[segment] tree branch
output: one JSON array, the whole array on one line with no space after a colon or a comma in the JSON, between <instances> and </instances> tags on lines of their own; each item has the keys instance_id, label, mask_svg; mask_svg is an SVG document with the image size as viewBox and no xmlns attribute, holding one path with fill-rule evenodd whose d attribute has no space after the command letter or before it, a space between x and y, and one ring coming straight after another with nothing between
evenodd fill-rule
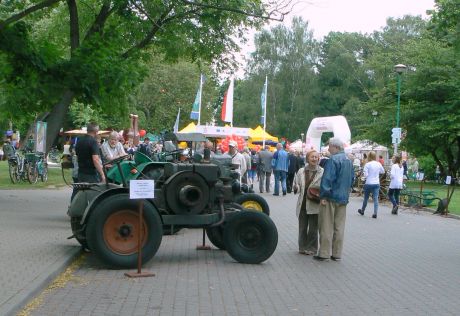
<instances>
[{"instance_id":1,"label":"tree branch","mask_svg":"<svg viewBox=\"0 0 460 316\"><path fill-rule=\"evenodd\" d=\"M67 0L68 8L69 8L70 26L70 39L71 55L73 55L74 51L78 48L80 43L79 26L78 9L75 0Z\"/></svg>"},{"instance_id":2,"label":"tree branch","mask_svg":"<svg viewBox=\"0 0 460 316\"><path fill-rule=\"evenodd\" d=\"M101 9L94 22L90 28L87 32L84 40L88 39L89 37L95 33L101 33L103 29L105 23L107 19L113 11L114 8L110 9L110 1L105 1L101 8Z\"/></svg>"},{"instance_id":3,"label":"tree branch","mask_svg":"<svg viewBox=\"0 0 460 316\"><path fill-rule=\"evenodd\" d=\"M284 20L284 16L288 14L291 11L281 12L277 9L270 11L268 15L259 14L255 13L249 12L235 8L210 4L203 3L199 2L186 0L182 0L183 3L187 5L196 6L204 8L213 9L221 11L226 11L244 15L249 16L256 17L268 20L272 20L281 22ZM271 16L275 14L281 15L278 18ZM284 6L285 8L288 4Z\"/></svg>"},{"instance_id":4,"label":"tree branch","mask_svg":"<svg viewBox=\"0 0 460 316\"><path fill-rule=\"evenodd\" d=\"M152 22L152 28L147 34L141 41L130 48L125 52L121 55L124 59L125 58L129 57L134 51L139 50L145 47L150 44L151 41L154 37L160 28L164 25L165 21L165 19L169 14L172 10L172 7L171 7L163 13L157 20Z\"/></svg>"},{"instance_id":5,"label":"tree branch","mask_svg":"<svg viewBox=\"0 0 460 316\"><path fill-rule=\"evenodd\" d=\"M1 31L8 25L15 22L20 20L30 14L42 9L53 5L63 0L46 0L42 2L28 8L23 11L18 13L3 21L0 21L0 31Z\"/></svg>"}]
</instances>

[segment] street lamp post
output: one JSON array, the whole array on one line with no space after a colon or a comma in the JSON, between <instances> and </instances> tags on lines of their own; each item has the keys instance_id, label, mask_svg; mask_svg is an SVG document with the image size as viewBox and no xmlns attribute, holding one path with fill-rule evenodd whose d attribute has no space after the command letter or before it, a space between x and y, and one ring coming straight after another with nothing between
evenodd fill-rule
<instances>
[{"instance_id":1,"label":"street lamp post","mask_svg":"<svg viewBox=\"0 0 460 316\"><path fill-rule=\"evenodd\" d=\"M401 85L401 75L407 68L408 67L402 64L398 64L394 66L394 69L398 76L397 89L397 102L396 123L396 127L398 130L399 135L395 135L398 136L395 138L394 145L394 153L397 154L398 148L398 144L400 141L400 129L399 131L400 123L400 105Z\"/></svg>"}]
</instances>

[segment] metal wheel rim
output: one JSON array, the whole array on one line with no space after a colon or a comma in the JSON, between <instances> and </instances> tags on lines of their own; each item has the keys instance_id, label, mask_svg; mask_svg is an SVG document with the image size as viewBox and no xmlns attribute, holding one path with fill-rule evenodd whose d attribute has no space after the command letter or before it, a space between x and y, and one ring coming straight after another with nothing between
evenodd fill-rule
<instances>
[{"instance_id":1,"label":"metal wheel rim","mask_svg":"<svg viewBox=\"0 0 460 316\"><path fill-rule=\"evenodd\" d=\"M255 225L250 225L250 224L243 227L242 226L239 230L238 228L237 237L237 241L239 245L243 248L247 250L253 250L259 248L260 245L263 240L263 232L261 228L259 226Z\"/></svg>"},{"instance_id":2,"label":"metal wheel rim","mask_svg":"<svg viewBox=\"0 0 460 316\"><path fill-rule=\"evenodd\" d=\"M137 253L138 247L139 223L139 217L137 212L130 210L120 210L110 215L105 222L103 228L103 236L106 246L113 252L122 255L129 255ZM144 246L147 240L148 232L145 221L143 219L142 236L142 246Z\"/></svg>"},{"instance_id":3,"label":"metal wheel rim","mask_svg":"<svg viewBox=\"0 0 460 316\"><path fill-rule=\"evenodd\" d=\"M241 204L244 208L249 209L260 211L263 211L262 205L259 203L255 201L246 201Z\"/></svg>"}]
</instances>

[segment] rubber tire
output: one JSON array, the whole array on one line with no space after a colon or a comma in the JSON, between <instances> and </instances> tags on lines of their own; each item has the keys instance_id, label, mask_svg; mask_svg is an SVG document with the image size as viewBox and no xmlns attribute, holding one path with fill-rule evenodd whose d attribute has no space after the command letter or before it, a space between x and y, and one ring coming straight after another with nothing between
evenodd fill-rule
<instances>
[{"instance_id":1,"label":"rubber tire","mask_svg":"<svg viewBox=\"0 0 460 316\"><path fill-rule=\"evenodd\" d=\"M76 240L80 243L83 248L88 249L89 249L86 238L85 231L82 230L81 219L83 218L80 216L73 216L75 217L71 217L71 226L72 232L75 237Z\"/></svg>"},{"instance_id":2,"label":"rubber tire","mask_svg":"<svg viewBox=\"0 0 460 316\"><path fill-rule=\"evenodd\" d=\"M223 238L224 230L222 225L220 226L214 227L210 227L206 228L206 234L209 240L213 245L219 249L224 250L226 250L225 244Z\"/></svg>"},{"instance_id":3,"label":"rubber tire","mask_svg":"<svg viewBox=\"0 0 460 316\"><path fill-rule=\"evenodd\" d=\"M268 259L275 251L278 241L278 233L275 225L269 216L261 212L253 211L243 211L233 215L226 223L223 238L227 251L232 258L241 263L252 264L258 264ZM258 232L259 235L257 239L252 241L246 240L246 246L244 243L244 233L250 233L249 229ZM252 245L248 245L247 242L252 242Z\"/></svg>"},{"instance_id":4,"label":"rubber tire","mask_svg":"<svg viewBox=\"0 0 460 316\"><path fill-rule=\"evenodd\" d=\"M242 193L244 194L240 194L235 197L235 203L237 203L241 205L246 209L251 209L255 211L260 211L256 209L248 208L249 207L243 205L244 202L249 202L247 201L258 203L262 209L262 212L266 214L268 217L270 214L270 209L268 204L266 200L261 196L257 194L253 193Z\"/></svg>"},{"instance_id":5,"label":"rubber tire","mask_svg":"<svg viewBox=\"0 0 460 316\"><path fill-rule=\"evenodd\" d=\"M120 210L124 210L128 209L138 212L138 201L129 199L129 195L125 193L109 196L102 201L93 212L88 220L86 232L87 242L90 250L105 264L112 268L133 268L137 267L137 251L131 254L123 255L112 252L104 241L103 232L104 223L110 215ZM148 262L156 253L161 243L163 231L161 218L154 206L150 203L144 202L144 208L143 213L148 232L148 237L142 249L142 264Z\"/></svg>"},{"instance_id":6,"label":"rubber tire","mask_svg":"<svg viewBox=\"0 0 460 316\"><path fill-rule=\"evenodd\" d=\"M13 184L17 183L20 181L19 174L19 167L17 163L10 163L10 162L8 163L9 167L9 173L10 179Z\"/></svg>"},{"instance_id":7,"label":"rubber tire","mask_svg":"<svg viewBox=\"0 0 460 316\"><path fill-rule=\"evenodd\" d=\"M37 166L35 162L31 162L33 163L29 163L27 167L27 179L31 185L37 183L38 179L38 171Z\"/></svg>"},{"instance_id":8,"label":"rubber tire","mask_svg":"<svg viewBox=\"0 0 460 316\"><path fill-rule=\"evenodd\" d=\"M40 176L42 182L47 182L48 178L48 168L47 163L43 161L42 164L42 174Z\"/></svg>"}]
</instances>

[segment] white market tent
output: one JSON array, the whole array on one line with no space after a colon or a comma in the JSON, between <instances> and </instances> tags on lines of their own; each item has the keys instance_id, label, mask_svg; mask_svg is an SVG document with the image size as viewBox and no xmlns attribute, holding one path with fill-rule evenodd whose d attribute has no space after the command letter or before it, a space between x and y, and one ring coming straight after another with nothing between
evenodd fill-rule
<instances>
[{"instance_id":1,"label":"white market tent","mask_svg":"<svg viewBox=\"0 0 460 316\"><path fill-rule=\"evenodd\" d=\"M389 158L389 153L388 148L382 145L380 145L372 141L368 140L361 140L357 142L350 145L348 150L360 158L362 158L362 157L364 153L368 154L371 150L372 151L376 152L377 158L378 158L381 154L385 161L385 165L390 163Z\"/></svg>"}]
</instances>

